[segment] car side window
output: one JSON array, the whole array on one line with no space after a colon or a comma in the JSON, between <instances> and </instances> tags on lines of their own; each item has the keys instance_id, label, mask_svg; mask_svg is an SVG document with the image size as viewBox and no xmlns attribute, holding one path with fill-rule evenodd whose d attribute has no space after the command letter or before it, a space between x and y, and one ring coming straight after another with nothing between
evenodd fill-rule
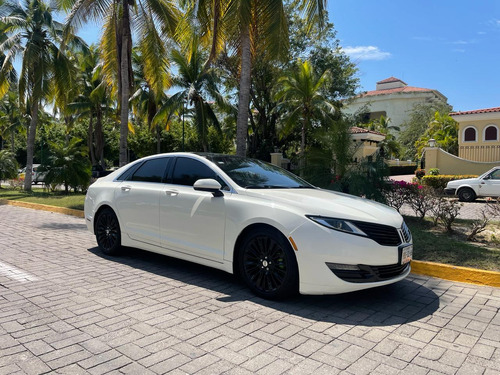
<instances>
[{"instance_id":1,"label":"car side window","mask_svg":"<svg viewBox=\"0 0 500 375\"><path fill-rule=\"evenodd\" d=\"M168 162L168 158L156 158L149 160L145 161L132 175L127 178L128 181L135 181L150 182L161 183L163 179Z\"/></svg>"},{"instance_id":2,"label":"car side window","mask_svg":"<svg viewBox=\"0 0 500 375\"><path fill-rule=\"evenodd\" d=\"M498 169L494 171L490 174L490 179L494 179L496 180L500 179L500 169Z\"/></svg>"},{"instance_id":3,"label":"car side window","mask_svg":"<svg viewBox=\"0 0 500 375\"><path fill-rule=\"evenodd\" d=\"M217 176L215 172L207 166L199 161L194 159L179 157L176 162L172 176L172 183L175 184L189 186L193 186L194 182L200 179L217 179Z\"/></svg>"}]
</instances>

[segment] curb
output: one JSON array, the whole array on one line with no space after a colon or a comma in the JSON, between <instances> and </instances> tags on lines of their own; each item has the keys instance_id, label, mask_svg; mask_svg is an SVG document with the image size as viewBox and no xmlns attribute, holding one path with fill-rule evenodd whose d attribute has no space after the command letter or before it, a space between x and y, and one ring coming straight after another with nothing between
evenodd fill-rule
<instances>
[{"instance_id":1,"label":"curb","mask_svg":"<svg viewBox=\"0 0 500 375\"><path fill-rule=\"evenodd\" d=\"M412 269L411 272L415 274L425 275L439 278L454 281L473 284L496 287L500 287L500 272L482 270L458 266L436 263L422 261L412 260L411 265Z\"/></svg>"},{"instance_id":2,"label":"curb","mask_svg":"<svg viewBox=\"0 0 500 375\"><path fill-rule=\"evenodd\" d=\"M414 274L419 274L453 281L495 287L500 287L500 272L482 270L464 267L443 264L416 260L412 260L411 265L411 272ZM0 205L9 205L70 215L75 216L80 218L84 218L84 212L81 210L70 209L66 208L26 202L0 199Z\"/></svg>"},{"instance_id":3,"label":"curb","mask_svg":"<svg viewBox=\"0 0 500 375\"><path fill-rule=\"evenodd\" d=\"M20 201L16 201L10 200L0 199L0 205L8 205L27 208L52 212L75 216L80 218L84 218L84 212L81 210L72 209L61 207L47 205Z\"/></svg>"}]
</instances>

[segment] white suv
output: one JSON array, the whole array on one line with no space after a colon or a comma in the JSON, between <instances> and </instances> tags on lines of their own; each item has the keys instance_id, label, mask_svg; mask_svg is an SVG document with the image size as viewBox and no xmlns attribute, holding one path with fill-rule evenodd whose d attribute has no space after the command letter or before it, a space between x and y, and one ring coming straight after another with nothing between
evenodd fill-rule
<instances>
[{"instance_id":1,"label":"white suv","mask_svg":"<svg viewBox=\"0 0 500 375\"><path fill-rule=\"evenodd\" d=\"M480 197L500 197L500 166L497 166L477 178L464 179L449 181L445 189L445 193L449 195L457 195L460 201L471 202Z\"/></svg>"}]
</instances>

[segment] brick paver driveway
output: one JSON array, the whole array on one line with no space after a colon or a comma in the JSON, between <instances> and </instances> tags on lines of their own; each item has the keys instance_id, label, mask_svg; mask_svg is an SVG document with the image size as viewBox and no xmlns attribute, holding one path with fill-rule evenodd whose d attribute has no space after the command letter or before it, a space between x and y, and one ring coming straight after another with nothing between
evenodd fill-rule
<instances>
[{"instance_id":1,"label":"brick paver driveway","mask_svg":"<svg viewBox=\"0 0 500 375\"><path fill-rule=\"evenodd\" d=\"M9 206L0 206L0 374L21 373L35 374L53 372L68 374L89 373L93 374L112 373L282 374L394 374L500 374L500 289L462 284L415 276L392 286L340 296L302 296L286 302L270 302L255 297L232 276L218 271L166 257L131 249L118 258L103 257L96 249L94 239L86 230L83 219Z\"/></svg>"}]
</instances>

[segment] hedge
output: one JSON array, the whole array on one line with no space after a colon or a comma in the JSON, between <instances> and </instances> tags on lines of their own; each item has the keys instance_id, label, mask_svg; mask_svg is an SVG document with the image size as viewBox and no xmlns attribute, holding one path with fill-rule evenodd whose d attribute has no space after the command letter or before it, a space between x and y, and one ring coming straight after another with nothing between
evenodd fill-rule
<instances>
[{"instance_id":1,"label":"hedge","mask_svg":"<svg viewBox=\"0 0 500 375\"><path fill-rule=\"evenodd\" d=\"M436 189L444 189L449 181L470 178L475 178L479 176L475 175L436 175L438 176L432 175L425 175L421 180L421 184L432 187Z\"/></svg>"}]
</instances>

